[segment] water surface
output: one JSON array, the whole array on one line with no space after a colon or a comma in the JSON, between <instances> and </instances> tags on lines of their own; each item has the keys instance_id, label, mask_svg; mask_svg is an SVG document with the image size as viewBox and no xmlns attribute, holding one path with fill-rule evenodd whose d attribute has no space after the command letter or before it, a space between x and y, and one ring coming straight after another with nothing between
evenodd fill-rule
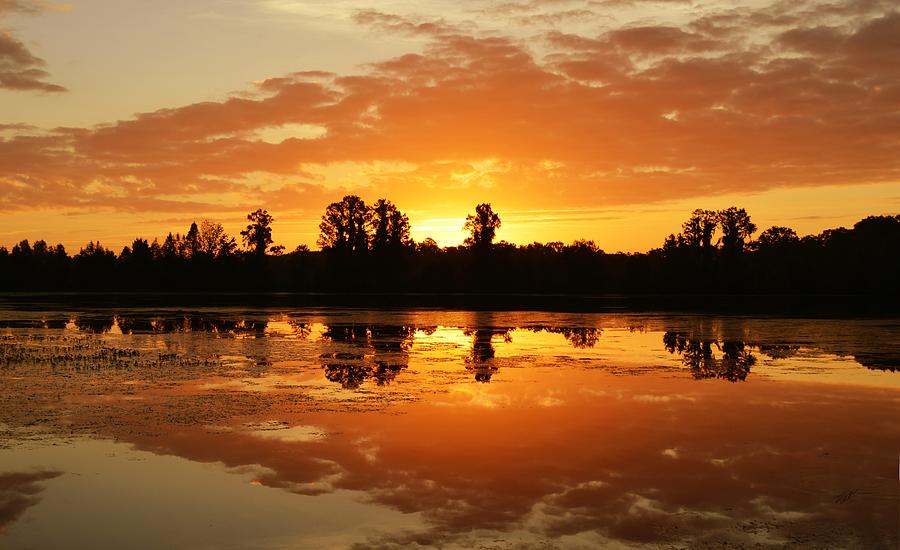
<instances>
[{"instance_id":1,"label":"water surface","mask_svg":"<svg viewBox=\"0 0 900 550\"><path fill-rule=\"evenodd\" d=\"M898 453L900 445L900 322L887 319L793 319L690 315L567 314L540 312L489 312L244 309L239 308L79 310L21 307L0 312L0 541L3 548L372 548L592 548L602 545L623 548L898 548Z\"/></svg>"}]
</instances>

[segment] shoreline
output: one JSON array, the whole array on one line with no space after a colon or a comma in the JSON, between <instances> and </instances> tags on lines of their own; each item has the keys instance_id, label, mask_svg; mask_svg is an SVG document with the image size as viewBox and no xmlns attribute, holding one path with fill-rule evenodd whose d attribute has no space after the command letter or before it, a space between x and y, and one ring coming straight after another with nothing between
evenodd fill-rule
<instances>
[{"instance_id":1,"label":"shoreline","mask_svg":"<svg viewBox=\"0 0 900 550\"><path fill-rule=\"evenodd\" d=\"M234 307L356 309L444 309L448 310L547 311L582 313L688 313L778 316L855 316L893 318L900 317L900 295L862 294L811 294L807 295L751 294L548 294L446 293L310 293L288 292L159 292L119 291L105 292L90 291L86 292L0 292L0 309L14 309L18 306L38 307L42 306L85 307L92 309L112 309L134 307Z\"/></svg>"}]
</instances>

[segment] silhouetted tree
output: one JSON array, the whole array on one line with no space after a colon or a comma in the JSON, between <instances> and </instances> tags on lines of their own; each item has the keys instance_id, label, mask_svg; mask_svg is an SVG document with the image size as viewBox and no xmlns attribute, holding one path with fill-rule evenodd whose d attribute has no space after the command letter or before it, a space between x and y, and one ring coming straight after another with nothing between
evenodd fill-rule
<instances>
[{"instance_id":1,"label":"silhouetted tree","mask_svg":"<svg viewBox=\"0 0 900 550\"><path fill-rule=\"evenodd\" d=\"M90 241L86 246L82 248L76 256L76 259L95 259L99 258L106 259L115 259L115 255L113 251L109 250L102 246L100 242Z\"/></svg>"},{"instance_id":2,"label":"silhouetted tree","mask_svg":"<svg viewBox=\"0 0 900 550\"><path fill-rule=\"evenodd\" d=\"M440 252L440 247L436 241L432 238L428 237L416 245L416 250L421 253L428 253L432 254Z\"/></svg>"},{"instance_id":3,"label":"silhouetted tree","mask_svg":"<svg viewBox=\"0 0 900 550\"><path fill-rule=\"evenodd\" d=\"M184 252L185 257L193 258L197 256L201 249L200 236L200 231L195 221L192 223L185 237Z\"/></svg>"},{"instance_id":4,"label":"silhouetted tree","mask_svg":"<svg viewBox=\"0 0 900 550\"><path fill-rule=\"evenodd\" d=\"M100 288L112 285L113 273L116 257L114 252L105 248L98 242L90 241L73 259L79 278L79 284L86 288Z\"/></svg>"},{"instance_id":5,"label":"silhouetted tree","mask_svg":"<svg viewBox=\"0 0 900 550\"><path fill-rule=\"evenodd\" d=\"M215 257L219 258L228 256L234 253L237 247L235 240L226 233L222 224L208 220L203 220L200 225L198 240L200 252L208 257Z\"/></svg>"},{"instance_id":6,"label":"silhouetted tree","mask_svg":"<svg viewBox=\"0 0 900 550\"><path fill-rule=\"evenodd\" d=\"M251 222L246 227L241 233L245 246L249 251L258 256L263 256L269 247L273 242L271 225L275 219L265 210L259 209L247 215L247 220Z\"/></svg>"},{"instance_id":7,"label":"silhouetted tree","mask_svg":"<svg viewBox=\"0 0 900 550\"><path fill-rule=\"evenodd\" d=\"M162 257L162 248L157 238L154 238L153 242L150 245L150 251L153 258L156 259Z\"/></svg>"},{"instance_id":8,"label":"silhouetted tree","mask_svg":"<svg viewBox=\"0 0 900 550\"><path fill-rule=\"evenodd\" d=\"M800 240L794 230L788 227L776 226L772 226L761 233L754 243L752 243L754 249L759 250L769 250L779 248L798 243Z\"/></svg>"},{"instance_id":9,"label":"silhouetted tree","mask_svg":"<svg viewBox=\"0 0 900 550\"><path fill-rule=\"evenodd\" d=\"M153 258L150 246L146 239L136 238L131 245L131 254L132 258L144 261L149 261Z\"/></svg>"},{"instance_id":10,"label":"silhouetted tree","mask_svg":"<svg viewBox=\"0 0 900 550\"><path fill-rule=\"evenodd\" d=\"M72 258L63 246L23 239L9 249L0 248L0 290L75 290L88 289L229 290L250 288L285 291L336 292L491 293L584 293L770 293L777 294L820 293L885 295L894 299L898 294L896 281L900 272L900 216L871 216L848 228L836 228L800 238L790 228L770 227L752 242L753 225L744 209L732 208L719 212L724 234L717 249L710 210L696 210L684 225L684 233L668 235L662 247L643 254L604 254L593 241L579 240L568 246L558 242L518 245L494 241L500 218L484 203L467 219L468 245L491 254L472 254L464 247L441 247L428 238L404 255L366 255L323 254L300 247L292 254L271 257L262 263L232 256L236 245L219 224L204 221L192 226L185 237L173 232L160 240L135 239L118 257L94 243ZM358 197L350 196L330 206L323 219L323 247L363 252L369 245L367 222L372 213ZM402 242L407 239L408 221L385 200L376 207L379 212L368 226L377 234L374 243ZM271 216L262 210L253 213L244 238L251 237L251 250L279 254L281 247L271 247Z\"/></svg>"},{"instance_id":11,"label":"silhouetted tree","mask_svg":"<svg viewBox=\"0 0 900 550\"><path fill-rule=\"evenodd\" d=\"M587 255L591 254L604 253L593 240L578 239L566 248L570 252L578 254L583 254Z\"/></svg>"},{"instance_id":12,"label":"silhouetted tree","mask_svg":"<svg viewBox=\"0 0 900 550\"><path fill-rule=\"evenodd\" d=\"M467 216L463 229L469 232L470 236L465 240L465 244L471 247L478 248L490 248L496 235L496 231L501 225L501 221L499 215L495 213L489 203L483 203L476 206L475 213Z\"/></svg>"},{"instance_id":13,"label":"silhouetted tree","mask_svg":"<svg viewBox=\"0 0 900 550\"><path fill-rule=\"evenodd\" d=\"M181 238L179 234L174 235L170 232L165 239L160 249L163 257L171 260L180 256L181 254Z\"/></svg>"},{"instance_id":14,"label":"silhouetted tree","mask_svg":"<svg viewBox=\"0 0 900 550\"><path fill-rule=\"evenodd\" d=\"M373 251L380 251L397 250L411 246L409 218L404 214L391 202L385 199L379 199L372 208L369 222L371 231L371 247Z\"/></svg>"},{"instance_id":15,"label":"silhouetted tree","mask_svg":"<svg viewBox=\"0 0 900 550\"><path fill-rule=\"evenodd\" d=\"M744 250L745 244L756 230L756 226L751 222L750 217L744 208L730 207L718 212L717 217L723 233L721 240L723 251L729 253L738 253Z\"/></svg>"},{"instance_id":16,"label":"silhouetted tree","mask_svg":"<svg viewBox=\"0 0 900 550\"><path fill-rule=\"evenodd\" d=\"M28 240L24 239L17 244L13 246L12 251L12 256L24 256L26 257L32 255L32 248Z\"/></svg>"},{"instance_id":17,"label":"silhouetted tree","mask_svg":"<svg viewBox=\"0 0 900 550\"><path fill-rule=\"evenodd\" d=\"M353 195L346 195L341 201L332 203L327 207L319 227L320 233L318 244L322 249L350 252L365 252L368 248L369 237L367 228L371 214L370 210L359 196Z\"/></svg>"},{"instance_id":18,"label":"silhouetted tree","mask_svg":"<svg viewBox=\"0 0 900 550\"><path fill-rule=\"evenodd\" d=\"M676 234L670 234L665 238L662 250L663 256L670 258L677 254L680 249L685 246L684 239L682 234L674 235Z\"/></svg>"},{"instance_id":19,"label":"silhouetted tree","mask_svg":"<svg viewBox=\"0 0 900 550\"><path fill-rule=\"evenodd\" d=\"M692 213L690 218L683 224L681 237L685 246L695 249L701 249L708 252L713 248L712 239L715 233L718 221L718 214L713 210L696 209Z\"/></svg>"}]
</instances>

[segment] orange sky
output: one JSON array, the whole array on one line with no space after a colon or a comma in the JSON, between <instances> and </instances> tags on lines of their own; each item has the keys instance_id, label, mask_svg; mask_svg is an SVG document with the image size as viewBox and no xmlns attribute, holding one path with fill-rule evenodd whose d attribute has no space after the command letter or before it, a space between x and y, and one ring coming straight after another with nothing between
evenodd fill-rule
<instances>
[{"instance_id":1,"label":"orange sky","mask_svg":"<svg viewBox=\"0 0 900 550\"><path fill-rule=\"evenodd\" d=\"M892 1L802 2L727 2L580 0L385 2L375 11L353 1L198 1L162 6L134 0L57 3L29 0L0 0L0 244L39 238L63 242L72 252L91 238L119 248L136 236L161 236L203 218L220 221L236 234L245 213L262 206L275 215L275 241L288 246L315 243L318 219L327 203L354 192L368 201L389 197L411 216L414 238L435 237L443 246L460 243L464 216L479 202L491 202L504 220L497 237L519 243L592 237L605 250L647 250L675 230L694 207L745 206L761 229L773 224L794 226L801 234L852 223L865 215L900 212L900 15Z\"/></svg>"}]
</instances>

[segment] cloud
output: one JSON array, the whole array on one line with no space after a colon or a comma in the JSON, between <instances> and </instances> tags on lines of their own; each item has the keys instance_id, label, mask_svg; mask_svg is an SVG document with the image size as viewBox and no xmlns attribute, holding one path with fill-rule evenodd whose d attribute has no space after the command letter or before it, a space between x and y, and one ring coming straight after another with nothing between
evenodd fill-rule
<instances>
[{"instance_id":1,"label":"cloud","mask_svg":"<svg viewBox=\"0 0 900 550\"><path fill-rule=\"evenodd\" d=\"M19 13L34 14L44 12L66 12L72 10L72 5L67 3L60 3L37 0L0 0L0 16L9 13Z\"/></svg>"},{"instance_id":2,"label":"cloud","mask_svg":"<svg viewBox=\"0 0 900 550\"><path fill-rule=\"evenodd\" d=\"M46 62L29 51L24 44L7 32L0 29L0 90L55 92L63 92L67 89L57 84L49 83L45 81L49 74L45 69ZM48 10L55 11L64 11L68 5L64 5L18 0L0 0L0 17L6 14L16 12L33 14Z\"/></svg>"},{"instance_id":3,"label":"cloud","mask_svg":"<svg viewBox=\"0 0 900 550\"><path fill-rule=\"evenodd\" d=\"M40 6L34 2L19 0L0 0L0 15L17 12L24 13L35 13L41 11Z\"/></svg>"},{"instance_id":4,"label":"cloud","mask_svg":"<svg viewBox=\"0 0 900 550\"><path fill-rule=\"evenodd\" d=\"M95 127L22 132L0 141L0 197L7 209L31 205L62 205L85 208L180 210L208 203L237 209L269 193L287 207L318 209L341 193L373 190L414 201L447 202L460 192L488 195L512 208L530 208L537 202L548 209L643 203L715 194L755 192L782 186L845 185L897 181L900 170L900 70L894 61L900 56L900 16L876 2L862 2L837 12L812 3L712 12L681 25L646 24L613 28L596 35L547 30L538 41L528 41L440 19L412 18L373 11L357 12L355 21L383 32L425 38L425 48L369 65L357 74L298 72L257 82L253 89L223 100L163 109ZM314 134L264 140L260 136L289 124L317 128ZM11 49L19 64L37 62L27 51ZM354 167L355 172L332 179L337 167ZM534 11L507 6L514 18Z\"/></svg>"},{"instance_id":5,"label":"cloud","mask_svg":"<svg viewBox=\"0 0 900 550\"><path fill-rule=\"evenodd\" d=\"M15 90L33 90L47 92L59 92L66 91L65 87L43 81L50 75L43 68L46 64L43 60L35 56L19 41L7 33L0 33L0 89Z\"/></svg>"},{"instance_id":6,"label":"cloud","mask_svg":"<svg viewBox=\"0 0 900 550\"><path fill-rule=\"evenodd\" d=\"M374 10L362 10L355 13L353 18L356 23L386 32L414 35L439 35L457 31L460 28L450 24L442 19L428 20L390 14Z\"/></svg>"}]
</instances>

